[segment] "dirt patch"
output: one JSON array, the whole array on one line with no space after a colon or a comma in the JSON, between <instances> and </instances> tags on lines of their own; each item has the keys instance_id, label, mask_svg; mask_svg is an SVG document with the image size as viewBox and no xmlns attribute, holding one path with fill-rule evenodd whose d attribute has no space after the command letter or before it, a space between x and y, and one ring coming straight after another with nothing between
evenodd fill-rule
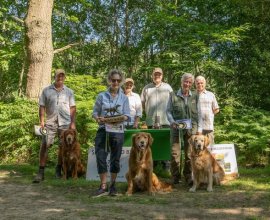
<instances>
[{"instance_id":1,"label":"dirt patch","mask_svg":"<svg viewBox=\"0 0 270 220\"><path fill-rule=\"evenodd\" d=\"M208 219L243 219L254 218L267 219L270 215L266 198L269 197L269 193L261 192L254 194L250 194L244 191L234 190L223 188L218 188L212 193L208 193L204 190L200 190L196 193L189 193L184 185L179 185L171 194L158 194L154 196L150 196L143 194L139 194L129 197L124 195L125 189L121 187L120 196L114 197L93 198L88 195L96 190L89 187L78 189L64 187L58 188L45 186L41 184L21 183L8 180L9 172L5 171L0 171L0 219L6 220L13 219L27 219L34 220L39 219L43 220L58 219L112 219Z\"/></svg>"}]
</instances>

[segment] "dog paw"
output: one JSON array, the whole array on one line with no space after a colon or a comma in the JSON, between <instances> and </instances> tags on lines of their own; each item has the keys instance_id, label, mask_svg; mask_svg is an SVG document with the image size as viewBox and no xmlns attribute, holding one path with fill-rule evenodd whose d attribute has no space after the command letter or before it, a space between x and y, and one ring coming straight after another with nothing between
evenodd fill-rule
<instances>
[{"instance_id":1,"label":"dog paw","mask_svg":"<svg viewBox=\"0 0 270 220\"><path fill-rule=\"evenodd\" d=\"M208 193L209 192L213 192L213 189L211 188L207 188Z\"/></svg>"},{"instance_id":2,"label":"dog paw","mask_svg":"<svg viewBox=\"0 0 270 220\"><path fill-rule=\"evenodd\" d=\"M148 191L148 195L153 196L155 196L155 192L154 191L150 191L149 193Z\"/></svg>"},{"instance_id":3,"label":"dog paw","mask_svg":"<svg viewBox=\"0 0 270 220\"><path fill-rule=\"evenodd\" d=\"M189 189L189 192L196 192L196 189L192 187L192 188Z\"/></svg>"},{"instance_id":4,"label":"dog paw","mask_svg":"<svg viewBox=\"0 0 270 220\"><path fill-rule=\"evenodd\" d=\"M128 192L126 192L127 197L128 196L132 196L132 193Z\"/></svg>"}]
</instances>

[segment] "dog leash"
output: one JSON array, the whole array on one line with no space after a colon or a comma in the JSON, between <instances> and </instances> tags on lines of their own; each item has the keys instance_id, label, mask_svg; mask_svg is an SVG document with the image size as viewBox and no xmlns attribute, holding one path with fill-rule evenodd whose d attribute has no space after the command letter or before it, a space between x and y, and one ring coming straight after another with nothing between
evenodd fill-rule
<instances>
[{"instance_id":1,"label":"dog leash","mask_svg":"<svg viewBox=\"0 0 270 220\"><path fill-rule=\"evenodd\" d=\"M110 133L106 132L106 136L105 145L105 152L109 153L111 151L109 141L109 134Z\"/></svg>"},{"instance_id":2,"label":"dog leash","mask_svg":"<svg viewBox=\"0 0 270 220\"><path fill-rule=\"evenodd\" d=\"M180 178L181 180L182 165L182 158L183 160L182 155L182 149L184 146L183 134L183 130L182 128L178 128L178 132L179 132L178 136L179 140L180 154L180 168L179 166L180 172Z\"/></svg>"}]
</instances>

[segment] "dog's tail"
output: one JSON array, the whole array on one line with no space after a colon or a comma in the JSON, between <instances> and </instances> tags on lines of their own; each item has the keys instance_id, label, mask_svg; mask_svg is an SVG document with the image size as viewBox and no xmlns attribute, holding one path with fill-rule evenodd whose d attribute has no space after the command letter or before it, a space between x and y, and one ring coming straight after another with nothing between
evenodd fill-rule
<instances>
[{"instance_id":1,"label":"dog's tail","mask_svg":"<svg viewBox=\"0 0 270 220\"><path fill-rule=\"evenodd\" d=\"M222 167L217 163L216 162L213 170L213 178L214 184L219 185L220 185L223 180L224 180L225 174L225 173Z\"/></svg>"},{"instance_id":2,"label":"dog's tail","mask_svg":"<svg viewBox=\"0 0 270 220\"><path fill-rule=\"evenodd\" d=\"M162 181L160 181L156 175L156 174L153 173L152 178L153 187L154 187L157 192L172 192L172 185Z\"/></svg>"},{"instance_id":3,"label":"dog's tail","mask_svg":"<svg viewBox=\"0 0 270 220\"><path fill-rule=\"evenodd\" d=\"M81 177L85 175L86 171L84 165L80 162L78 166L78 176Z\"/></svg>"}]
</instances>

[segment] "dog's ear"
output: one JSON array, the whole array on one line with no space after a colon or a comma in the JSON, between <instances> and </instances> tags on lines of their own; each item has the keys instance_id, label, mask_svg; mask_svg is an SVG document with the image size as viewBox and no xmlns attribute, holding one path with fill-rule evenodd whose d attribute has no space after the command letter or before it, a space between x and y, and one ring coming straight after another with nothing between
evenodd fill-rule
<instances>
[{"instance_id":1,"label":"dog's ear","mask_svg":"<svg viewBox=\"0 0 270 220\"><path fill-rule=\"evenodd\" d=\"M74 140L77 140L77 130L76 129L72 129L73 134L74 136Z\"/></svg>"},{"instance_id":2,"label":"dog's ear","mask_svg":"<svg viewBox=\"0 0 270 220\"><path fill-rule=\"evenodd\" d=\"M152 147L153 139L150 133L147 133L148 139L148 144L150 147L151 145Z\"/></svg>"},{"instance_id":3,"label":"dog's ear","mask_svg":"<svg viewBox=\"0 0 270 220\"><path fill-rule=\"evenodd\" d=\"M60 134L60 138L64 138L65 132L65 130L62 130Z\"/></svg>"},{"instance_id":4,"label":"dog's ear","mask_svg":"<svg viewBox=\"0 0 270 220\"><path fill-rule=\"evenodd\" d=\"M192 146L194 145L195 135L192 135L188 140L189 145Z\"/></svg>"},{"instance_id":5,"label":"dog's ear","mask_svg":"<svg viewBox=\"0 0 270 220\"><path fill-rule=\"evenodd\" d=\"M133 134L132 137L132 146L135 146L135 142L136 136L138 134Z\"/></svg>"},{"instance_id":6,"label":"dog's ear","mask_svg":"<svg viewBox=\"0 0 270 220\"><path fill-rule=\"evenodd\" d=\"M206 136L204 136L204 147L207 148L210 142L208 137Z\"/></svg>"}]
</instances>

